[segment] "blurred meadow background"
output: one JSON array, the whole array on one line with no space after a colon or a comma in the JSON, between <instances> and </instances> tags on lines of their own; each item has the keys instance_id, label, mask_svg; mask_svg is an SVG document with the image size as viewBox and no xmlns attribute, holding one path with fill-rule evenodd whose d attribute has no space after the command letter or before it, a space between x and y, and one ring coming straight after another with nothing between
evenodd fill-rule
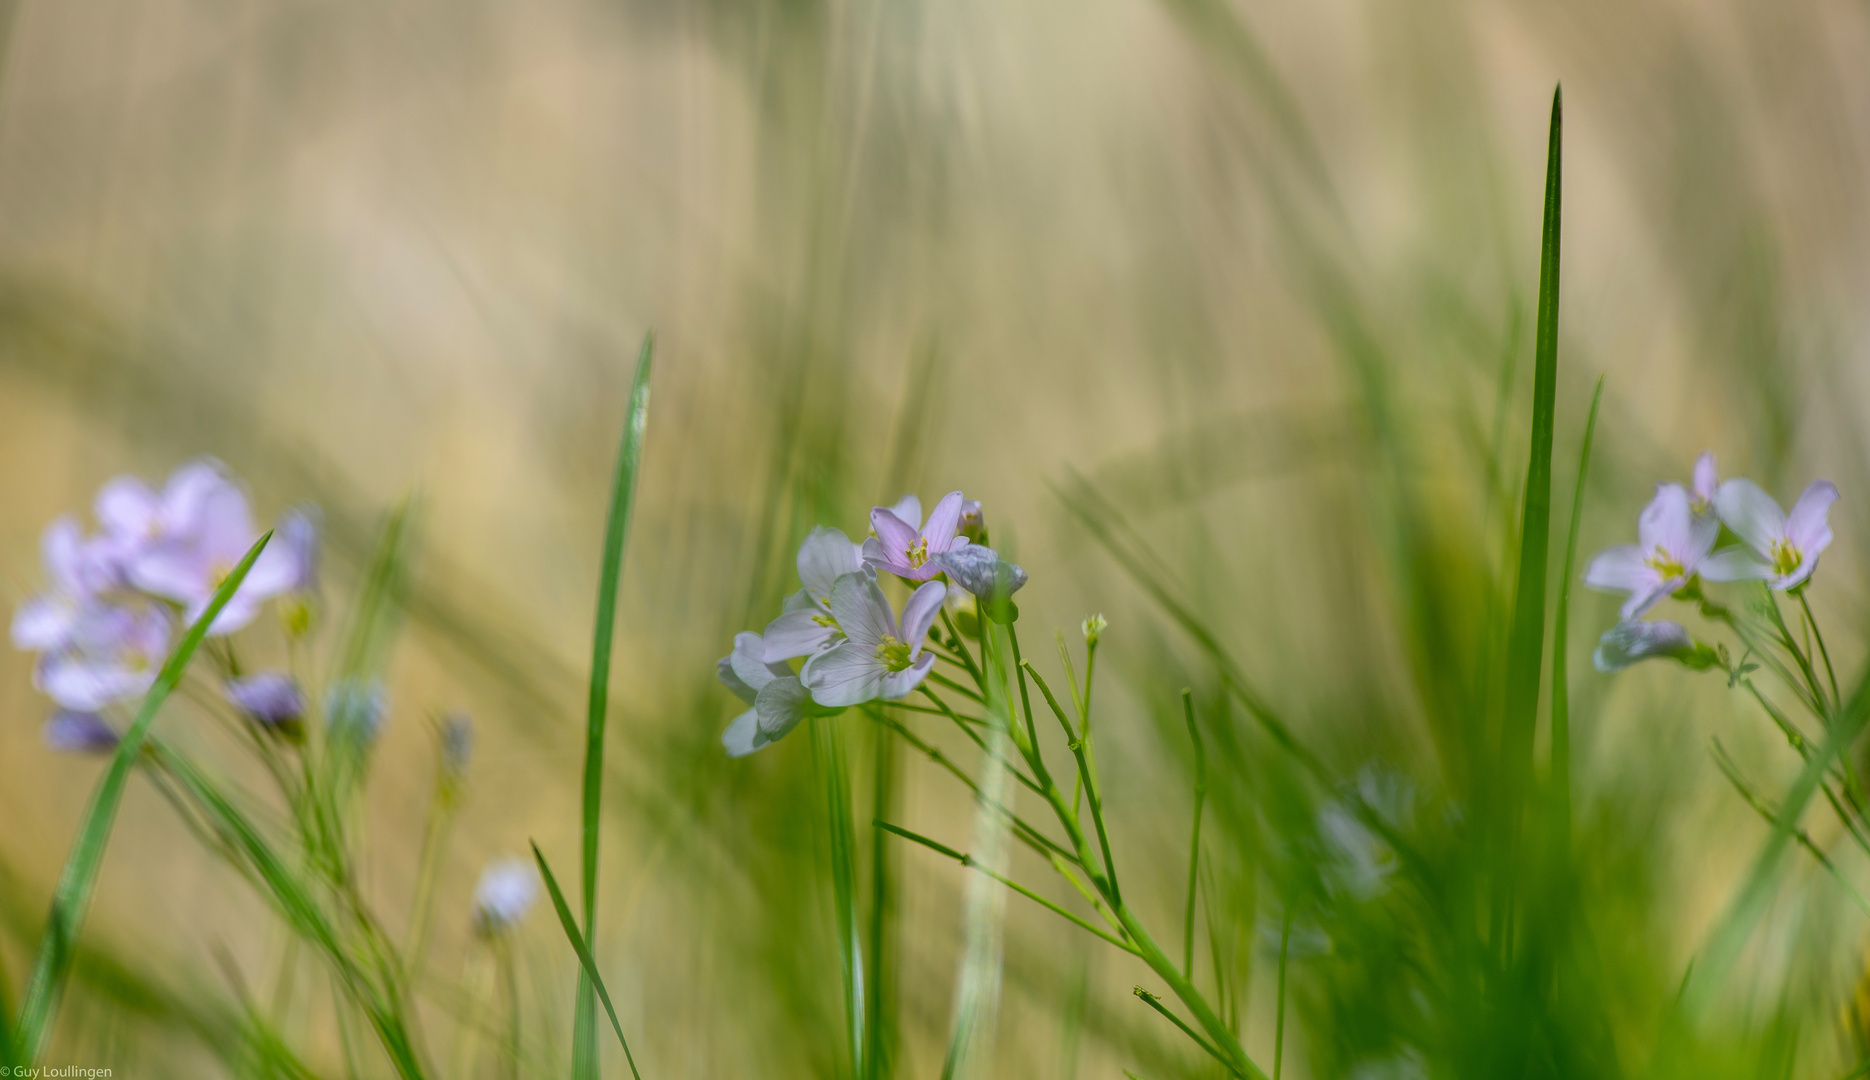
<instances>
[{"instance_id":1,"label":"blurred meadow background","mask_svg":"<svg viewBox=\"0 0 1870 1080\"><path fill-rule=\"evenodd\" d=\"M1716 768L1714 740L1775 800L1800 759L1725 678L1654 664L1603 677L1587 659L1617 600L1575 588L1569 627L1575 882L1525 933L1552 938L1552 985L1501 990L1461 896L1485 876L1465 840L1497 723L1527 454L1547 107L1560 80L1566 101L1564 256L1554 469L1554 586L1593 382L1606 375L1579 553L1625 541L1656 481L1683 480L1703 448L1785 500L1818 475L1844 492L1812 604L1849 683L1864 666L1870 477L1870 9L1859 3L1146 0L1088 5L863 0L334 0L8 0L0 9L0 567L9 608L41 588L39 532L120 472L154 481L205 453L245 478L262 520L304 503L321 511L324 618L340 625L387 514L411 496L410 575L385 673L390 709L369 781L362 886L394 934L407 927L445 712L473 716L476 746L436 886L435 940L412 993L441 1076L564 1075L578 965L543 901L514 931L515 998L470 919L481 867L536 840L575 890L585 682L609 477L642 335L658 342L644 461L617 613L596 957L645 1078L849 1076L822 784L806 737L730 761L719 737L741 705L715 681L714 662L795 588L793 553L815 523L862 536L871 505L963 488L1032 580L1018 598L1027 653L1055 684L1054 627L1081 658L1080 619L1099 611L1097 758L1127 896L1180 956L1193 760L1178 692L1191 687L1209 759L1196 975L1270 1072L1282 932L1289 938L1283 1073L1295 1077L1564 1076L1843 1077L1870 1053L1864 911L1804 852L1779 864L1769 904L1713 1005L1685 1016L1677 993L1772 829ZM287 935L275 915L133 778L45 1064L114 1068L117 1076L275 1075L247 1003L270 997ZM879 816L966 850L976 819L968 790L854 709L837 720L853 779L875 1077L943 1077L969 912L970 872L926 850L872 837ZM1019 897L1004 898L997 1002L952 1073L1037 1080L1225 1075L1130 990L1149 970ZM100 759L49 750L28 654L0 659L0 971L15 1004ZM310 1076L391 1075L311 974L271 1028ZM258 783L230 742L178 699L155 730L239 783ZM1301 769L1242 705L1242 689L1276 711L1322 767ZM1870 889L1870 863L1814 812L1806 825L1846 878ZM1341 809L1348 799L1379 810L1417 854L1405 864ZM517 1002L519 1037L457 1052L463 1031ZM1063 903L1041 860L1017 849L1011 873ZM948 728L916 728L971 771L979 754Z\"/></svg>"}]
</instances>

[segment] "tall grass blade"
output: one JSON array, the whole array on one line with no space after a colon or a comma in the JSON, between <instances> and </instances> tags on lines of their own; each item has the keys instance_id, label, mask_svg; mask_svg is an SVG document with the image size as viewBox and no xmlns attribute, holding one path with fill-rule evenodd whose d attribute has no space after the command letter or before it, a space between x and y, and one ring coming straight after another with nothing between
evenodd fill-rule
<instances>
[{"instance_id":1,"label":"tall grass blade","mask_svg":"<svg viewBox=\"0 0 1870 1080\"><path fill-rule=\"evenodd\" d=\"M582 869L583 940L595 942L595 916L605 734L608 704L608 689L618 587L645 432L654 337L651 332L642 343L622 437L616 461L601 564L588 699L586 751L582 798ZM574 1021L573 1074L577 1080L594 1080L598 1073L592 976L581 972Z\"/></svg>"},{"instance_id":2,"label":"tall grass blade","mask_svg":"<svg viewBox=\"0 0 1870 1080\"><path fill-rule=\"evenodd\" d=\"M1554 626L1551 725L1550 781L1552 789L1556 855L1562 858L1569 849L1571 812L1570 753L1568 674L1568 629L1569 601L1589 466L1604 382L1601 374L1596 384L1582 442L1558 595Z\"/></svg>"},{"instance_id":3,"label":"tall grass blade","mask_svg":"<svg viewBox=\"0 0 1870 1080\"><path fill-rule=\"evenodd\" d=\"M536 843L530 843L536 860L561 925L580 962L581 970L603 1005L628 1062L633 1078L641 1079L611 1000L598 972L594 959L585 940L580 933L573 915L548 864Z\"/></svg>"},{"instance_id":4,"label":"tall grass blade","mask_svg":"<svg viewBox=\"0 0 1870 1080\"><path fill-rule=\"evenodd\" d=\"M831 719L815 718L810 721L818 768L823 784L829 835L847 1042L854 1077L865 1077L865 992L863 952L859 938L856 887L856 845L850 807L851 794L848 765L845 758L841 729Z\"/></svg>"},{"instance_id":5,"label":"tall grass blade","mask_svg":"<svg viewBox=\"0 0 1870 1080\"><path fill-rule=\"evenodd\" d=\"M1523 796L1532 772L1532 752L1541 678L1551 503L1551 459L1554 429L1559 285L1560 198L1562 124L1562 91L1555 91L1549 132L1535 345L1534 398L1513 616L1508 642L1504 707L1495 795L1498 856L1504 861L1496 878L1494 908L1495 943L1504 956L1504 929L1514 887L1516 853Z\"/></svg>"},{"instance_id":6,"label":"tall grass blade","mask_svg":"<svg viewBox=\"0 0 1870 1080\"><path fill-rule=\"evenodd\" d=\"M73 945L84 918L131 768L137 761L154 718L177 685L211 625L237 589L273 534L269 531L254 544L221 585L200 617L187 631L158 674L97 787L57 886L46 930L30 975L15 1036L16 1061L27 1066L37 1061L55 1018L59 997L69 973Z\"/></svg>"}]
</instances>

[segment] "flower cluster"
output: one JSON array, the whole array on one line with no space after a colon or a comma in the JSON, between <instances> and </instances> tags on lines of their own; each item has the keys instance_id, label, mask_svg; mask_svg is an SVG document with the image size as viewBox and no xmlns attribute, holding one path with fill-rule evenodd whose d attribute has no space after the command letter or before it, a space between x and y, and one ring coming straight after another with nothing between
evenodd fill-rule
<instances>
[{"instance_id":1,"label":"flower cluster","mask_svg":"<svg viewBox=\"0 0 1870 1080\"><path fill-rule=\"evenodd\" d=\"M1826 517L1839 492L1830 481L1816 480L1805 489L1788 513L1756 483L1742 478L1720 482L1712 451L1696 460L1691 487L1665 482L1638 518L1638 543L1610 548L1593 558L1584 580L1591 587L1627 594L1619 624L1604 634L1593 660L1600 671L1614 671L1651 657L1672 658L1702 670L1719 662L1713 650L1696 642L1682 625L1668 620L1642 621L1641 616L1666 597L1701 601L1700 582L1762 581L1772 590L1797 594L1805 588L1832 536ZM1717 547L1724 535L1735 542Z\"/></svg>"},{"instance_id":2,"label":"flower cluster","mask_svg":"<svg viewBox=\"0 0 1870 1080\"><path fill-rule=\"evenodd\" d=\"M858 544L837 528L816 527L799 548L797 566L802 588L790 597L762 635L746 631L736 636L733 652L717 663L719 680L750 706L729 725L721 741L731 756L745 756L783 737L808 715L824 715L876 699L899 700L913 692L928 674L936 657L923 646L953 587L976 597L1008 596L1026 583L1026 573L987 547L980 504L955 491L942 497L924 522L918 497L909 494L890 507L874 507L871 513L871 535ZM913 588L898 610L885 594L879 574L892 575Z\"/></svg>"},{"instance_id":3,"label":"flower cluster","mask_svg":"<svg viewBox=\"0 0 1870 1080\"><path fill-rule=\"evenodd\" d=\"M34 683L63 709L47 730L48 741L61 748L96 747L110 729L96 714L111 704L140 696L152 684L177 628L201 617L219 587L260 535L252 522L246 494L218 463L204 459L182 466L158 492L134 477L114 478L99 491L93 508L99 529L88 535L74 516L61 517L45 530L41 547L49 588L18 607L10 629L15 647L38 653ZM315 584L317 535L311 519L296 510L281 519L273 539L208 630L211 635L229 635L250 623L268 599L307 595ZM265 724L280 725L298 717L297 690L275 678L258 677L227 686L230 700Z\"/></svg>"}]
</instances>

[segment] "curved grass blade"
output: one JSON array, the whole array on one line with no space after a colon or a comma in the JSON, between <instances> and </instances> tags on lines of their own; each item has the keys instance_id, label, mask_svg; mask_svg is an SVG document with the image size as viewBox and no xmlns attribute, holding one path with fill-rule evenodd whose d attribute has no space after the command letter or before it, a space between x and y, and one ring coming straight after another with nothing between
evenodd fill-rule
<instances>
[{"instance_id":1,"label":"curved grass blade","mask_svg":"<svg viewBox=\"0 0 1870 1080\"><path fill-rule=\"evenodd\" d=\"M615 468L605 536L593 642L593 655L588 697L586 753L582 797L582 896L584 923L583 940L594 942L598 848L601 820L604 744L608 703L608 689L618 587L645 432L654 337L650 332L642 344ZM588 976L581 974L574 1022L573 1075L578 1080L595 1080L598 1074L593 989Z\"/></svg>"},{"instance_id":2,"label":"curved grass blade","mask_svg":"<svg viewBox=\"0 0 1870 1080\"><path fill-rule=\"evenodd\" d=\"M1494 842L1505 871L1497 878L1493 936L1497 947L1504 947L1513 891L1523 796L1530 778L1543 655L1551 502L1551 462L1555 409L1561 206L1562 90L1555 90L1549 132L1536 330L1533 410L1523 506L1513 620L1508 638L1504 708L1494 800L1499 833Z\"/></svg>"},{"instance_id":3,"label":"curved grass blade","mask_svg":"<svg viewBox=\"0 0 1870 1080\"><path fill-rule=\"evenodd\" d=\"M29 978L14 1042L18 1063L29 1065L36 1061L45 1043L71 963L72 947L83 922L130 771L138 758L154 718L176 686L211 625L243 581L254 562L273 535L270 530L257 541L218 588L205 611L187 631L158 674L97 787L57 885L45 935Z\"/></svg>"},{"instance_id":4,"label":"curved grass blade","mask_svg":"<svg viewBox=\"0 0 1870 1080\"><path fill-rule=\"evenodd\" d=\"M1588 471L1604 381L1601 374L1595 388L1582 442L1554 622L1550 771L1554 803L1555 852L1562 858L1569 849L1571 812L1568 671L1568 628L1569 602Z\"/></svg>"},{"instance_id":5,"label":"curved grass blade","mask_svg":"<svg viewBox=\"0 0 1870 1080\"><path fill-rule=\"evenodd\" d=\"M529 841L561 925L580 962L581 970L605 1008L619 1042L625 1053L633 1078L641 1079L610 998L598 972L593 958L545 858L535 842Z\"/></svg>"}]
</instances>

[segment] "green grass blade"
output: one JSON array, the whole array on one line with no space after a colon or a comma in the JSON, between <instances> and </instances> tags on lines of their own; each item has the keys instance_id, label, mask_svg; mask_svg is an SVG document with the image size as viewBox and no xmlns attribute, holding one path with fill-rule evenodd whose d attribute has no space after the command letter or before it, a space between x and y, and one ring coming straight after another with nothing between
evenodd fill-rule
<instances>
[{"instance_id":1,"label":"green grass blade","mask_svg":"<svg viewBox=\"0 0 1870 1080\"><path fill-rule=\"evenodd\" d=\"M588 699L586 752L582 797L582 894L585 941L595 941L595 917L605 732L608 707L608 690L617 597L630 514L635 493L645 431L654 340L653 332L644 337L615 467L600 574ZM574 1034L574 1078L592 1080L598 1075L593 990L587 976L581 976L577 998Z\"/></svg>"},{"instance_id":2,"label":"green grass blade","mask_svg":"<svg viewBox=\"0 0 1870 1080\"><path fill-rule=\"evenodd\" d=\"M1554 622L1550 768L1557 855L1562 858L1569 848L1571 806L1568 671L1568 628L1569 602L1588 472L1604 381L1601 375L1596 384L1582 442Z\"/></svg>"},{"instance_id":3,"label":"green grass blade","mask_svg":"<svg viewBox=\"0 0 1870 1080\"><path fill-rule=\"evenodd\" d=\"M1506 869L1496 884L1495 939L1501 942L1501 922L1510 908L1521 803L1531 772L1542 663L1551 502L1551 459L1554 429L1559 285L1560 195L1562 127L1562 94L1555 91L1549 133L1536 338L1533 411L1525 487L1513 620L1508 639L1504 709L1494 817L1501 831L1495 842Z\"/></svg>"},{"instance_id":4,"label":"green grass blade","mask_svg":"<svg viewBox=\"0 0 1870 1080\"><path fill-rule=\"evenodd\" d=\"M852 1062L851 1076L865 1076L865 992L863 951L858 935L856 883L856 844L850 806L851 793L848 767L844 753L841 728L830 718L813 718L810 722L815 755L824 788L829 836L846 1029L846 1043Z\"/></svg>"},{"instance_id":5,"label":"green grass blade","mask_svg":"<svg viewBox=\"0 0 1870 1080\"><path fill-rule=\"evenodd\" d=\"M575 919L545 858L535 842L531 846L560 923L580 962L581 970L605 1008L619 1042L623 1049L633 1077L640 1080L640 1075L609 996L585 940L579 931Z\"/></svg>"},{"instance_id":6,"label":"green grass blade","mask_svg":"<svg viewBox=\"0 0 1870 1080\"><path fill-rule=\"evenodd\" d=\"M176 686L211 625L232 596L273 534L269 531L258 540L220 586L202 615L187 631L158 674L97 787L57 886L45 934L29 979L14 1040L19 1063L34 1064L48 1037L63 985L69 974L72 946L82 925L132 766L136 763L154 718Z\"/></svg>"}]
</instances>

